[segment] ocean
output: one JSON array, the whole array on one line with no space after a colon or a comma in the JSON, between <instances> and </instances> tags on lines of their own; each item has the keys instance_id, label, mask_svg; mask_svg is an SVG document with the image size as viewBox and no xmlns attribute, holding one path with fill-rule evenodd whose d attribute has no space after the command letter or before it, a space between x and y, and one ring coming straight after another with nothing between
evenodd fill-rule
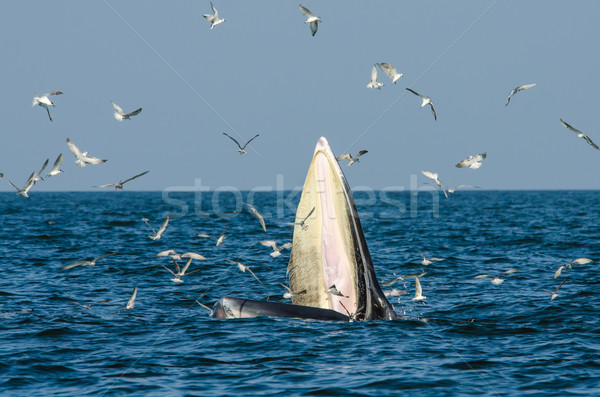
<instances>
[{"instance_id":1,"label":"ocean","mask_svg":"<svg viewBox=\"0 0 600 397\"><path fill-rule=\"evenodd\" d=\"M258 241L271 238L281 244L292 240L294 215L300 192L84 192L62 193L32 192L29 200L11 193L0 193L0 257L3 273L0 283L0 395L14 396L142 395L254 396L289 395L394 396L406 394L422 396L600 395L600 191L458 191L447 199L437 192L354 192L366 239L380 283L401 275L427 271L420 279L426 300L414 302L415 279L399 281L392 287L407 291L406 295L388 298L403 319L347 323L273 318L215 320L196 301L209 306L224 295L255 299L281 300L290 251L274 259ZM203 254L207 261L193 261L182 283L174 283L165 267L173 269L171 259L155 255L166 249ZM168 213L171 221L161 239L153 242L143 216L156 230ZM266 218L266 234L255 217L242 209L241 200L251 202ZM60 270L64 265L114 252L119 254L97 260L96 265ZM554 280L557 268L583 256L594 262L571 267ZM474 278L482 273L494 276L513 268L518 271L502 276L503 284L493 285L490 278ZM264 285L226 260L238 260L249 266ZM228 236L218 248L213 239L196 237L197 233ZM135 286L138 291L134 310L123 310ZM420 253L443 260L424 266ZM553 291L566 279L554 301L544 289Z\"/></svg>"}]
</instances>

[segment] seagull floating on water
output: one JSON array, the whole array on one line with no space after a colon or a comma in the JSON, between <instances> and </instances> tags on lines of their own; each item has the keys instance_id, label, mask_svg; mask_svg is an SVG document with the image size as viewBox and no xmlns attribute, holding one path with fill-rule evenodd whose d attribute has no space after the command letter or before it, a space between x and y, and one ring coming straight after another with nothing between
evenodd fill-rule
<instances>
[{"instance_id":1,"label":"seagull floating on water","mask_svg":"<svg viewBox=\"0 0 600 397\"><path fill-rule=\"evenodd\" d=\"M272 240L262 240L264 241L259 241L259 245L260 244L267 247L270 247L274 250L269 255L273 257L277 257L281 255L281 250L286 249L292 248L292 243L289 242L282 245L282 246L278 247L276 241Z\"/></svg>"},{"instance_id":2,"label":"seagull floating on water","mask_svg":"<svg viewBox=\"0 0 600 397\"><path fill-rule=\"evenodd\" d=\"M93 260L83 260L79 261L66 265L61 268L61 270L68 270L75 267L82 266L87 266L91 267L95 266L97 261L103 258L111 256L116 255L119 253L117 252L113 252L91 259Z\"/></svg>"},{"instance_id":3,"label":"seagull floating on water","mask_svg":"<svg viewBox=\"0 0 600 397\"><path fill-rule=\"evenodd\" d=\"M99 187L103 188L110 187L114 187L116 192L118 190L123 190L123 185L128 182L132 180L142 176L148 173L150 171L148 170L144 172L143 172L125 180L114 184L107 184L96 186Z\"/></svg>"},{"instance_id":4,"label":"seagull floating on water","mask_svg":"<svg viewBox=\"0 0 600 397\"><path fill-rule=\"evenodd\" d=\"M352 166L355 162L359 162L359 157L369 152L366 150L360 150L355 157L352 157L352 155L348 153L345 153L337 157L336 158L337 161L346 160L348 160L347 166Z\"/></svg>"},{"instance_id":5,"label":"seagull floating on water","mask_svg":"<svg viewBox=\"0 0 600 397\"><path fill-rule=\"evenodd\" d=\"M406 90L407 90L418 96L422 99L422 103L420 107L422 108L427 105L429 105L431 111L434 116L434 119L437 120L437 116L434 108L434 104L431 98L420 94L410 88L406 88Z\"/></svg>"},{"instance_id":6,"label":"seagull floating on water","mask_svg":"<svg viewBox=\"0 0 600 397\"><path fill-rule=\"evenodd\" d=\"M149 226L152 231L153 235L148 235L149 238L154 241L159 240L166 229L169 222L169 216L167 216L159 228L156 232L153 227L149 224L148 219L144 217L144 218L141 219Z\"/></svg>"},{"instance_id":7,"label":"seagull floating on water","mask_svg":"<svg viewBox=\"0 0 600 397\"><path fill-rule=\"evenodd\" d=\"M113 107L115 111L114 116L117 121L121 122L124 120L129 120L131 116L134 116L139 114L142 110L142 108L138 108L138 109L126 114L123 110L123 109L113 102L112 103Z\"/></svg>"},{"instance_id":8,"label":"seagull floating on water","mask_svg":"<svg viewBox=\"0 0 600 397\"><path fill-rule=\"evenodd\" d=\"M310 24L310 27L312 35L314 37L318 29L318 22L322 22L321 18L316 16L309 10L301 5L299 5L299 7L301 11L307 18L305 22Z\"/></svg>"},{"instance_id":9,"label":"seagull floating on water","mask_svg":"<svg viewBox=\"0 0 600 397\"><path fill-rule=\"evenodd\" d=\"M216 26L226 21L224 20L226 19L219 19L218 12L217 10L212 3L210 3L213 13L214 14L203 14L202 16L210 22L211 22L211 26L209 30L211 30Z\"/></svg>"},{"instance_id":10,"label":"seagull floating on water","mask_svg":"<svg viewBox=\"0 0 600 397\"><path fill-rule=\"evenodd\" d=\"M424 300L426 299L426 295L425 297L422 292L422 287L418 277L415 277L415 295L411 300L419 301Z\"/></svg>"},{"instance_id":11,"label":"seagull floating on water","mask_svg":"<svg viewBox=\"0 0 600 397\"><path fill-rule=\"evenodd\" d=\"M446 192L444 184L439 180L438 175L437 173L429 171L427 171L421 170L422 174L433 181L438 187L440 187L444 194L447 199L448 196Z\"/></svg>"},{"instance_id":12,"label":"seagull floating on water","mask_svg":"<svg viewBox=\"0 0 600 397\"><path fill-rule=\"evenodd\" d=\"M398 73L395 67L388 63L382 62L381 63L377 63L377 64L384 73L391 79L392 79L392 83L395 84L403 75L402 73Z\"/></svg>"},{"instance_id":13,"label":"seagull floating on water","mask_svg":"<svg viewBox=\"0 0 600 397\"><path fill-rule=\"evenodd\" d=\"M371 80L366 86L367 88L372 89L381 89L381 88L384 84L377 81L378 77L377 69L375 65L374 65L371 72Z\"/></svg>"},{"instance_id":14,"label":"seagull floating on water","mask_svg":"<svg viewBox=\"0 0 600 397\"><path fill-rule=\"evenodd\" d=\"M531 88L536 85L535 83L533 84L528 84L519 86L510 91L507 101L505 106L508 106L512 96L516 93L522 90L525 90Z\"/></svg>"},{"instance_id":15,"label":"seagull floating on water","mask_svg":"<svg viewBox=\"0 0 600 397\"><path fill-rule=\"evenodd\" d=\"M88 156L88 151L82 153L76 145L67 137L67 143L70 150L74 155L76 159L75 163L80 167L85 167L85 163L92 164L100 164L105 162L108 160Z\"/></svg>"},{"instance_id":16,"label":"seagull floating on water","mask_svg":"<svg viewBox=\"0 0 600 397\"><path fill-rule=\"evenodd\" d=\"M485 274L475 276L474 278L492 278L491 283L495 285L499 285L503 283L505 281L504 280L499 278L503 275L507 275L515 272L519 270L515 268L508 270L499 274L498 276L494 276Z\"/></svg>"},{"instance_id":17,"label":"seagull floating on water","mask_svg":"<svg viewBox=\"0 0 600 397\"><path fill-rule=\"evenodd\" d=\"M544 289L542 290L544 291L550 294L551 294L551 300L553 300L559 296L558 292L559 290L562 286L567 280L566 278L555 290L554 292Z\"/></svg>"},{"instance_id":18,"label":"seagull floating on water","mask_svg":"<svg viewBox=\"0 0 600 397\"><path fill-rule=\"evenodd\" d=\"M561 119L560 120L561 124L570 130L576 133L578 138L583 138L589 145L598 150L600 150L600 147L596 144L586 135L579 130L573 127L569 124Z\"/></svg>"},{"instance_id":19,"label":"seagull floating on water","mask_svg":"<svg viewBox=\"0 0 600 397\"><path fill-rule=\"evenodd\" d=\"M487 157L487 153L483 153L473 156L469 155L467 159L462 160L456 164L454 165L458 168L465 168L467 167L473 169L477 169L481 167L482 163L483 160Z\"/></svg>"},{"instance_id":20,"label":"seagull floating on water","mask_svg":"<svg viewBox=\"0 0 600 397\"><path fill-rule=\"evenodd\" d=\"M229 263L237 265L238 269L242 272L245 273L247 270L262 286L263 284L262 282L249 267L238 261L234 261L229 259L224 259Z\"/></svg>"},{"instance_id":21,"label":"seagull floating on water","mask_svg":"<svg viewBox=\"0 0 600 397\"><path fill-rule=\"evenodd\" d=\"M228 137L236 143L238 147L238 151L242 156L245 152L246 153L245 149L248 144L257 137L260 135L258 134L257 134L249 140L242 146L238 141L226 133L223 133L224 135Z\"/></svg>"},{"instance_id":22,"label":"seagull floating on water","mask_svg":"<svg viewBox=\"0 0 600 397\"><path fill-rule=\"evenodd\" d=\"M63 160L63 156L61 152L57 158L54 163L52 169L44 176L46 177L55 176L63 172L60 168L62 164Z\"/></svg>"},{"instance_id":23,"label":"seagull floating on water","mask_svg":"<svg viewBox=\"0 0 600 397\"><path fill-rule=\"evenodd\" d=\"M248 203L242 202L243 205L247 206L247 207L251 212L254 216L256 216L260 223L265 233L266 231L266 225L264 219L264 218L254 206Z\"/></svg>"},{"instance_id":24,"label":"seagull floating on water","mask_svg":"<svg viewBox=\"0 0 600 397\"><path fill-rule=\"evenodd\" d=\"M46 109L48 116L50 121L53 121L50 114L49 110L49 106L50 106L54 107L54 103L51 101L49 97L55 95L60 95L64 93L60 91L55 91L48 93L44 94L41 96L37 96L37 94L35 94L33 100L32 107L37 105L42 107Z\"/></svg>"}]
</instances>

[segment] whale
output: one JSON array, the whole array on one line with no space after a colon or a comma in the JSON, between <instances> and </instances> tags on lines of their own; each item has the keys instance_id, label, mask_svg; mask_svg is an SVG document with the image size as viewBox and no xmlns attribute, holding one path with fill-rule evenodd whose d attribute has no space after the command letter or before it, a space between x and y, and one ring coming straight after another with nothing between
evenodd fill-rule
<instances>
[{"instance_id":1,"label":"whale","mask_svg":"<svg viewBox=\"0 0 600 397\"><path fill-rule=\"evenodd\" d=\"M291 253L288 265L289 284L292 291L303 291L292 295L291 303L252 300L230 296L223 297L214 304L211 315L215 318L245 318L262 316L337 321L391 320L398 317L393 307L386 298L377 280L373 264L350 187L326 138L320 137L315 147L296 212Z\"/></svg>"}]
</instances>

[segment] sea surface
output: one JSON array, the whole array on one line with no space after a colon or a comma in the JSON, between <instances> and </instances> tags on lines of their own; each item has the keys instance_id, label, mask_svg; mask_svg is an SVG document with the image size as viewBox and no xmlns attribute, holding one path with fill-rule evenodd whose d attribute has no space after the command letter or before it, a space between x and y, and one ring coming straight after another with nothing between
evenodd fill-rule
<instances>
[{"instance_id":1,"label":"sea surface","mask_svg":"<svg viewBox=\"0 0 600 397\"><path fill-rule=\"evenodd\" d=\"M408 295L390 298L402 320L345 323L271 318L216 320L199 303L210 306L225 294L254 299L281 300L289 251L274 259L258 241L271 238L281 244L292 239L294 214L300 192L219 192L215 193L109 192L50 193L32 191L29 200L11 193L0 193L0 341L0 396L29 396L134 395L261 396L329 395L350 396L442 396L465 395L490 396L567 396L600 395L600 191L459 191L447 199L435 192L356 192L355 197L379 282L404 274L427 271L421 280L425 302L414 302L414 278L393 285ZM155 254L166 249L203 254L208 260L192 262L183 283L175 284L165 267L174 268L169 257L157 258ZM145 216L156 229L166 214L172 217L160 241L149 240L150 228L141 220ZM256 218L243 209L240 200L251 202L266 217L267 233L262 230ZM60 270L64 265L118 251L118 255L99 259L95 266ZM590 264L573 266L554 279L557 268L581 257L594 259ZM474 279L479 274L497 275L514 267L519 271L502 276L503 284L493 285L489 279ZM262 284L224 259L242 260L262 280ZM219 248L212 239L195 237L197 232L218 236L224 231L227 237ZM138 290L134 310L123 310L135 286ZM419 250L429 257L444 258L427 266L422 266ZM566 279L554 301L544 289L552 291Z\"/></svg>"}]
</instances>

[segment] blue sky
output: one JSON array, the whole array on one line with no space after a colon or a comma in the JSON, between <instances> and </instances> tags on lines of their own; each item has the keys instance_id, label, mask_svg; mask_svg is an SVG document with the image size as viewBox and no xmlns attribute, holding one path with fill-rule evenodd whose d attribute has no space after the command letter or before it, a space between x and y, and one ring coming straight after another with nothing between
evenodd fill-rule
<instances>
[{"instance_id":1,"label":"blue sky","mask_svg":"<svg viewBox=\"0 0 600 397\"><path fill-rule=\"evenodd\" d=\"M288 189L302 185L318 136L326 136L336 154L369 150L358 165L343 168L351 185L374 188L409 187L416 174L419 186L426 181L419 170L435 170L446 185L471 184L487 189L600 189L600 154L559 123L561 117L600 144L600 130L595 116L600 64L595 26L600 18L599 1L467 1L305 2L301 3L324 20L313 38L295 1L213 1L226 22L211 30L201 14L210 12L209 1L105 1L10 2L4 5L0 26L3 55L2 136L0 171L6 175L0 183L0 191L11 191L7 178L19 185L49 157L51 164L59 153L64 153L63 174L38 183L31 192L93 190L94 185L113 183L149 169L151 173L124 186L126 190L191 189L196 183L215 189L229 185L242 190L281 184ZM404 75L395 86L380 71L381 91L366 89L374 62L390 62ZM65 142L67 137L92 155L108 159L105 164L78 168ZM34 94L61 90L65 94L54 98L53 123L42 108L30 106ZM453 165L468 155L487 151L488 157L479 170L459 169ZM427 108L419 109L420 99L406 91L407 86L433 98L439 119L435 121ZM128 111L143 107L142 114L120 124L113 117L112 100ZM261 134L242 157L223 132L243 140ZM504 106L510 89L526 83L538 83L532 89L515 94L508 108Z\"/></svg>"}]
</instances>

